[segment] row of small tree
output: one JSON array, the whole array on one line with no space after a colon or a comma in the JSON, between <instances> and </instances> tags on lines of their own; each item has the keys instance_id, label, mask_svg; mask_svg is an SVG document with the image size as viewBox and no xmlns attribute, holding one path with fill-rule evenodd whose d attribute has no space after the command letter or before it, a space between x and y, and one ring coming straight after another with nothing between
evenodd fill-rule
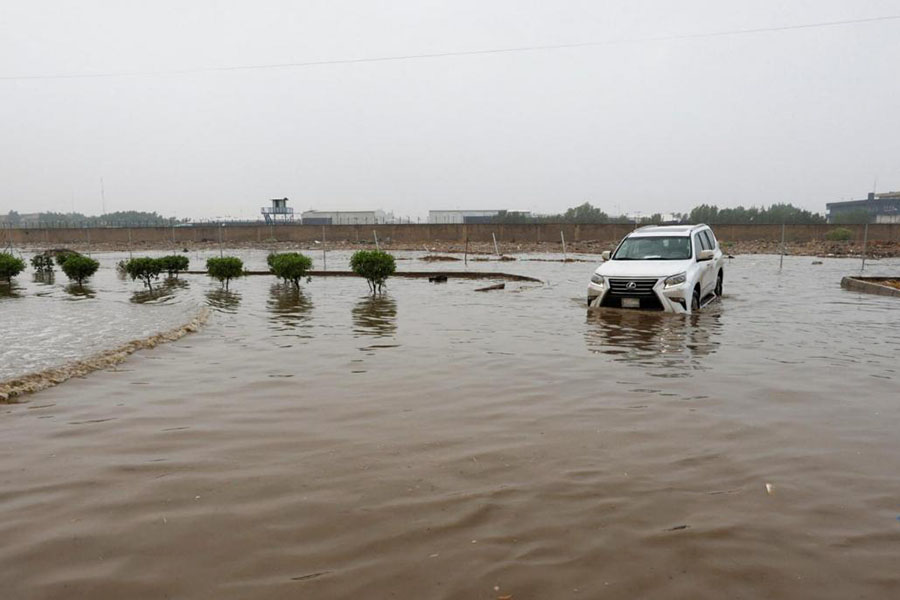
<instances>
[{"instance_id":1,"label":"row of small tree","mask_svg":"<svg viewBox=\"0 0 900 600\"><path fill-rule=\"evenodd\" d=\"M119 263L119 269L135 280L141 280L148 289L153 290L153 282L158 280L162 273L177 278L180 272L187 271L190 263L189 258L180 254L160 257L137 257ZM353 254L350 261L351 269L366 280L372 293L381 292L387 279L396 272L396 264L393 256L380 250L360 250ZM275 276L298 287L303 279L309 280L309 273L312 267L312 259L298 252L271 253L267 258L269 269ZM60 251L55 254L55 262L69 278L81 285L99 269L98 261L73 251ZM236 257L208 258L206 265L208 274L222 283L227 289L231 280L243 276L245 272L242 260ZM0 253L0 279L8 282L26 269L24 260L7 253ZM32 257L31 263L36 272L42 275L52 274L54 270L54 256L48 252Z\"/></svg>"},{"instance_id":2,"label":"row of small tree","mask_svg":"<svg viewBox=\"0 0 900 600\"><path fill-rule=\"evenodd\" d=\"M99 269L99 262L91 258L72 251L56 253L55 262L69 279L81 285ZM25 270L26 265L23 260L9 253L0 253L0 279L10 283L12 278L18 275ZM46 253L34 256L31 262L37 273L43 275L51 275L54 271L54 258L52 254Z\"/></svg>"}]
</instances>

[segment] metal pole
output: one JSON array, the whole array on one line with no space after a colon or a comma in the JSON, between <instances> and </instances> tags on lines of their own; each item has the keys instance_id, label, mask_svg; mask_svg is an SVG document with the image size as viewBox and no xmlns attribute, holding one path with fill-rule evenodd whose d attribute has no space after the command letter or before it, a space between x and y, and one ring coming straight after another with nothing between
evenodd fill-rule
<instances>
[{"instance_id":1,"label":"metal pole","mask_svg":"<svg viewBox=\"0 0 900 600\"><path fill-rule=\"evenodd\" d=\"M781 251L780 262L779 269L781 270L783 266L783 260L785 252L785 225L783 222L782 228Z\"/></svg>"},{"instance_id":2,"label":"metal pole","mask_svg":"<svg viewBox=\"0 0 900 600\"><path fill-rule=\"evenodd\" d=\"M564 259L564 263L567 259L567 252L566 243L564 235L564 233L561 229L561 237L563 249Z\"/></svg>"},{"instance_id":3,"label":"metal pole","mask_svg":"<svg viewBox=\"0 0 900 600\"><path fill-rule=\"evenodd\" d=\"M495 252L499 258L500 254L496 238L494 233L492 231L492 236L495 249Z\"/></svg>"},{"instance_id":4,"label":"metal pole","mask_svg":"<svg viewBox=\"0 0 900 600\"><path fill-rule=\"evenodd\" d=\"M862 263L861 270L865 270L865 265L867 253L867 244L868 226L868 222L866 222L864 230L864 238L862 256Z\"/></svg>"},{"instance_id":5,"label":"metal pole","mask_svg":"<svg viewBox=\"0 0 900 600\"><path fill-rule=\"evenodd\" d=\"M373 234L375 242L376 247L377 248L375 249L380 251L380 248L377 236L377 232L374 230L373 229Z\"/></svg>"},{"instance_id":6,"label":"metal pole","mask_svg":"<svg viewBox=\"0 0 900 600\"><path fill-rule=\"evenodd\" d=\"M128 241L129 255L129 259L133 259L132 244L132 232L130 226L128 229Z\"/></svg>"},{"instance_id":7,"label":"metal pole","mask_svg":"<svg viewBox=\"0 0 900 600\"><path fill-rule=\"evenodd\" d=\"M469 239L467 235L465 242L464 261L464 263L467 267L467 255L468 253Z\"/></svg>"},{"instance_id":8,"label":"metal pole","mask_svg":"<svg viewBox=\"0 0 900 600\"><path fill-rule=\"evenodd\" d=\"M224 224L220 224L218 229L218 233L220 249L220 258L223 257L222 236L222 230L224 226Z\"/></svg>"},{"instance_id":9,"label":"metal pole","mask_svg":"<svg viewBox=\"0 0 900 600\"><path fill-rule=\"evenodd\" d=\"M327 270L326 242L326 233L325 226L323 223L322 228L322 234L323 266L323 270Z\"/></svg>"}]
</instances>

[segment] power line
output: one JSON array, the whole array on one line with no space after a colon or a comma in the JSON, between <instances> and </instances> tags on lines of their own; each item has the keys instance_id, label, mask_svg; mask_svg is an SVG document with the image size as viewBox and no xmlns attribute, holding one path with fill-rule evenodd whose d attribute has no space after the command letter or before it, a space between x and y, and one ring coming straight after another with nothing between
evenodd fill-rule
<instances>
[{"instance_id":1,"label":"power line","mask_svg":"<svg viewBox=\"0 0 900 600\"><path fill-rule=\"evenodd\" d=\"M334 65L342 65L429 59L558 50L621 45L626 44L689 40L830 27L900 20L900 14L876 17L761 28L745 29L616 40L548 45L538 45L476 50L344 59L247 65L239 65L154 71L111 72L103 73L42 75L0 76L0 81L116 78L154 76L172 76L203 73L300 68Z\"/></svg>"}]
</instances>

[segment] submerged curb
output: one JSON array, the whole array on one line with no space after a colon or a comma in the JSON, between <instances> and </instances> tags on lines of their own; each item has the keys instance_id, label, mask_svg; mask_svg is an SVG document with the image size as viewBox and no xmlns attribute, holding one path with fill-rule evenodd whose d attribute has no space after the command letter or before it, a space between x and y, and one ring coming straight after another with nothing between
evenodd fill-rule
<instances>
[{"instance_id":1,"label":"submerged curb","mask_svg":"<svg viewBox=\"0 0 900 600\"><path fill-rule=\"evenodd\" d=\"M204 307L192 320L168 331L155 334L146 338L131 341L119 347L97 353L85 359L74 361L60 367L53 368L0 382L0 403L15 403L18 396L37 392L57 385L75 377L79 377L95 371L116 365L126 360L128 356L139 350L154 348L160 344L175 341L190 333L198 331L207 321L210 311Z\"/></svg>"},{"instance_id":2,"label":"submerged curb","mask_svg":"<svg viewBox=\"0 0 900 600\"><path fill-rule=\"evenodd\" d=\"M542 283L540 279L527 276L498 272L441 271L399 271L390 276L394 278L429 278L439 276L444 276L448 278L469 279L502 279L510 281L522 281ZM356 273L349 271L309 271L308 275L314 277L359 277ZM269 271L244 271L244 276L260 276L264 275L275 276ZM194 275L207 275L207 271L186 271L185 274Z\"/></svg>"},{"instance_id":3,"label":"submerged curb","mask_svg":"<svg viewBox=\"0 0 900 600\"><path fill-rule=\"evenodd\" d=\"M886 296L900 297L900 289L885 284L882 282L896 279L881 277L856 277L844 276L841 281L841 287L848 290Z\"/></svg>"}]
</instances>

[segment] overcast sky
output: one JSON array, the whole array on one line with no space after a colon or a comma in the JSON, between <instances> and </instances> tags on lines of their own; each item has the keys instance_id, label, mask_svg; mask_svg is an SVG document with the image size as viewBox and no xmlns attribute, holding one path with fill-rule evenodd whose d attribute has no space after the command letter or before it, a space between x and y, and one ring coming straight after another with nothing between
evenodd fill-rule
<instances>
[{"instance_id":1,"label":"overcast sky","mask_svg":"<svg viewBox=\"0 0 900 600\"><path fill-rule=\"evenodd\" d=\"M823 213L825 202L866 196L878 179L878 191L900 190L900 20L772 32L660 41L653 38L900 15L900 0L592 0L572 1L506 0L284 1L2 0L0 14L0 210L101 212L100 180L104 179L107 210L147 210L180 217L255 217L270 197L288 197L295 209L383 209L414 218L433 208L505 208L554 213L587 200L611 213L683 211L703 202L727 206L791 202ZM579 48L288 68L170 73L178 70L394 56L586 42L611 43ZM98 78L10 79L15 77L136 73L146 74Z\"/></svg>"}]
</instances>

